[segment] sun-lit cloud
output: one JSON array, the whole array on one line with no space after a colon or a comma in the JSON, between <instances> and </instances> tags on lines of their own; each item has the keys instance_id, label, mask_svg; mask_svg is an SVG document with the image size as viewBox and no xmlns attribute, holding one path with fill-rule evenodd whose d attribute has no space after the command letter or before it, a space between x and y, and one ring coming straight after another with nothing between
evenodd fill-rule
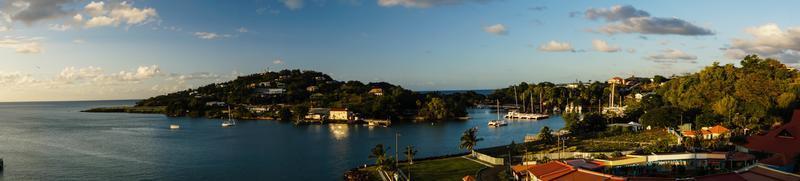
<instances>
[{"instance_id":1,"label":"sun-lit cloud","mask_svg":"<svg viewBox=\"0 0 800 181\"><path fill-rule=\"evenodd\" d=\"M241 27L235 30L240 33L245 33L249 32L249 29L248 29L244 27Z\"/></svg>"},{"instance_id":2,"label":"sun-lit cloud","mask_svg":"<svg viewBox=\"0 0 800 181\"><path fill-rule=\"evenodd\" d=\"M674 17L667 18L661 17L651 17L649 13L645 11L637 9L629 5L622 6L618 5L609 8L592 8L588 9L584 12L585 18L592 20L603 19L609 23L593 31L612 35L622 33L656 34L665 35L669 34L674 35L696 36L707 35L714 35L714 32L706 28L698 26L684 20Z\"/></svg>"},{"instance_id":3,"label":"sun-lit cloud","mask_svg":"<svg viewBox=\"0 0 800 181\"><path fill-rule=\"evenodd\" d=\"M193 35L198 38L207 40L211 40L223 38L228 38L233 36L229 34L219 34L211 32L195 32Z\"/></svg>"},{"instance_id":4,"label":"sun-lit cloud","mask_svg":"<svg viewBox=\"0 0 800 181\"><path fill-rule=\"evenodd\" d=\"M37 37L32 38L24 37L4 36L6 37L0 37L0 48L13 49L15 52L25 54L37 54L42 52L43 50L40 40L43 38Z\"/></svg>"},{"instance_id":5,"label":"sun-lit cloud","mask_svg":"<svg viewBox=\"0 0 800 181\"><path fill-rule=\"evenodd\" d=\"M93 1L84 7L84 11L87 16L92 16L86 22L84 27L89 28L108 26L118 26L122 24L129 26L145 24L155 20L158 16L157 11L153 8L138 8L134 7L126 1L107 8L103 2L95 2ZM83 20L83 15L79 14L73 16L73 20L79 22Z\"/></svg>"},{"instance_id":6,"label":"sun-lit cloud","mask_svg":"<svg viewBox=\"0 0 800 181\"><path fill-rule=\"evenodd\" d=\"M58 24L50 24L49 26L48 24L48 29L54 31L66 31L71 29L72 27L70 25Z\"/></svg>"},{"instance_id":7,"label":"sun-lit cloud","mask_svg":"<svg viewBox=\"0 0 800 181\"><path fill-rule=\"evenodd\" d=\"M571 44L566 42L558 42L554 40L552 40L544 44L540 45L538 49L541 51L552 52L560 52L571 51L575 51Z\"/></svg>"},{"instance_id":8,"label":"sun-lit cloud","mask_svg":"<svg viewBox=\"0 0 800 181\"><path fill-rule=\"evenodd\" d=\"M596 51L605 52L617 52L621 50L618 46L610 45L605 41L597 39L594 39L592 42L593 47Z\"/></svg>"},{"instance_id":9,"label":"sun-lit cloud","mask_svg":"<svg viewBox=\"0 0 800 181\"><path fill-rule=\"evenodd\" d=\"M304 4L304 1L302 0L278 0L281 2L289 9L292 10L297 10L303 8Z\"/></svg>"},{"instance_id":10,"label":"sun-lit cloud","mask_svg":"<svg viewBox=\"0 0 800 181\"><path fill-rule=\"evenodd\" d=\"M731 40L730 47L726 49L725 54L728 57L734 59L739 59L748 54L757 54L757 55L777 58L785 63L796 63L800 62L800 27L789 27L784 30L776 24L771 23L760 26L746 28L745 32L751 36L751 39L744 39L736 38Z\"/></svg>"},{"instance_id":11,"label":"sun-lit cloud","mask_svg":"<svg viewBox=\"0 0 800 181\"><path fill-rule=\"evenodd\" d=\"M508 34L508 30L506 29L505 25L501 24L496 24L492 25L484 27L484 31L492 34L499 35L506 35Z\"/></svg>"}]
</instances>

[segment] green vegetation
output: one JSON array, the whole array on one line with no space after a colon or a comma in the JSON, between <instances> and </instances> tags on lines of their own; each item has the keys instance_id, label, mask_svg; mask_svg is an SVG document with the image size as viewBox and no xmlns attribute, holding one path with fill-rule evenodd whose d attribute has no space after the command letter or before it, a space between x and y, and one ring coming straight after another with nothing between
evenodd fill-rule
<instances>
[{"instance_id":1,"label":"green vegetation","mask_svg":"<svg viewBox=\"0 0 800 181\"><path fill-rule=\"evenodd\" d=\"M84 112L107 113L120 113L118 112L127 113L134 113L157 114L161 114L165 113L165 108L167 107L161 106L142 106L132 107L126 106L123 106L119 107L108 107L94 108L87 110L81 111Z\"/></svg>"},{"instance_id":2,"label":"green vegetation","mask_svg":"<svg viewBox=\"0 0 800 181\"><path fill-rule=\"evenodd\" d=\"M459 148L464 149L471 152L474 148L476 146L477 142L483 140L482 138L477 138L477 133L478 129L476 128L470 128L465 131L462 135L460 139L460 141Z\"/></svg>"},{"instance_id":3,"label":"green vegetation","mask_svg":"<svg viewBox=\"0 0 800 181\"><path fill-rule=\"evenodd\" d=\"M441 159L421 161L414 163L410 170L412 179L412 180L427 181L425 180L438 181L444 181L448 180L459 181L465 176L470 175L474 176L480 169L485 168L485 166L470 160L460 157L450 157ZM402 163L400 168L406 168L406 163ZM404 172L409 173L405 169Z\"/></svg>"},{"instance_id":4,"label":"green vegetation","mask_svg":"<svg viewBox=\"0 0 800 181\"><path fill-rule=\"evenodd\" d=\"M720 119L713 121L735 129L767 130L772 124L784 122L789 119L791 113L798 105L797 95L800 91L800 78L797 71L773 59L763 59L753 55L745 57L740 63L742 67L737 67L731 64L723 65L716 63L707 67L700 72L675 78L667 82L658 92L663 98L666 104L681 110L684 116L684 120L696 120L692 118L704 114L712 114ZM708 126L708 121L702 123Z\"/></svg>"},{"instance_id":5,"label":"green vegetation","mask_svg":"<svg viewBox=\"0 0 800 181\"><path fill-rule=\"evenodd\" d=\"M459 117L467 116L466 108L473 106L485 99L483 96L474 92L447 94L441 94L437 92L421 93L413 92L398 86L383 82L365 84L358 81L349 81L345 82L333 80L330 76L319 72L294 70L283 70L279 72L267 72L243 76L231 81L206 85L200 87L158 96L143 100L137 103L135 107L160 106L165 107L165 112L168 116L217 117L225 117L228 105L233 109L231 115L239 119L279 118L283 120L297 120L304 116L312 107L345 108L356 113L363 118L374 118L398 120L409 120L414 119L436 121L449 120ZM253 111L247 108L257 107L267 111ZM223 102L227 104L209 104L215 102Z\"/></svg>"}]
</instances>

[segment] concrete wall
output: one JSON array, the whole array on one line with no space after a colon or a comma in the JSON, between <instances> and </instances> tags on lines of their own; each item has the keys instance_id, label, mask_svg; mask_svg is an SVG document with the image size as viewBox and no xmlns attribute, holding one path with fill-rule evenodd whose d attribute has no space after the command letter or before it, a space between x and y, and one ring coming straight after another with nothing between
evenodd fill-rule
<instances>
[{"instance_id":1,"label":"concrete wall","mask_svg":"<svg viewBox=\"0 0 800 181\"><path fill-rule=\"evenodd\" d=\"M474 156L479 160L486 162L493 165L503 165L504 163L504 159L502 158L497 158L477 152L473 152L473 156Z\"/></svg>"}]
</instances>

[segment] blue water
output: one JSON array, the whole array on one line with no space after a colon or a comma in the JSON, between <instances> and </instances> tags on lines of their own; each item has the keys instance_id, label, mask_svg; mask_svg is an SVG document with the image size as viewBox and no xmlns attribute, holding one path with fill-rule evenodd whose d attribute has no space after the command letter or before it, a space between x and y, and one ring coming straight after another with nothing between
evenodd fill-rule
<instances>
[{"instance_id":1,"label":"blue water","mask_svg":"<svg viewBox=\"0 0 800 181\"><path fill-rule=\"evenodd\" d=\"M240 121L238 126L230 128L220 128L221 120L198 118L170 118L162 115L114 113L82 113L78 111L93 107L123 105L131 105L135 101L93 101L82 102L0 103L0 156L4 159L6 167L0 174L0 180L340 180L343 171L370 162L368 158L369 151L375 144L382 143L393 147L395 131L401 133L399 145L414 144L419 151L418 157L423 157L464 152L457 147L461 132L472 127L479 127L479 136L485 139L479 143L478 147L496 146L509 143L514 140L520 143L526 134L536 133L544 125L558 130L565 124L559 117L538 121L511 122L509 126L498 128L487 128L486 122L496 116L492 110L478 109L470 110L471 120L436 124L424 123L412 123L396 124L387 128L372 128L360 125L321 125L301 126L271 121ZM181 130L168 130L169 124L180 124Z\"/></svg>"}]
</instances>

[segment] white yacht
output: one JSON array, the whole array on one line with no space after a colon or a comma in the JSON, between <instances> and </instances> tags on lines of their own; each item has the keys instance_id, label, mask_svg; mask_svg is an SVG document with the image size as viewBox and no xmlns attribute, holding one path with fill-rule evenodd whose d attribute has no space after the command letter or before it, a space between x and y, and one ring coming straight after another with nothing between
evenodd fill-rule
<instances>
[{"instance_id":1,"label":"white yacht","mask_svg":"<svg viewBox=\"0 0 800 181\"><path fill-rule=\"evenodd\" d=\"M503 120L500 119L500 111L499 101L497 101L497 119L495 120L491 120L488 122L488 126L491 127L495 127L506 126L507 124L507 122Z\"/></svg>"},{"instance_id":2,"label":"white yacht","mask_svg":"<svg viewBox=\"0 0 800 181\"><path fill-rule=\"evenodd\" d=\"M176 124L171 124L169 128L175 130L176 129L180 129L180 126Z\"/></svg>"},{"instance_id":3,"label":"white yacht","mask_svg":"<svg viewBox=\"0 0 800 181\"><path fill-rule=\"evenodd\" d=\"M227 127L234 126L236 125L236 121L231 117L232 113L230 107L228 107L228 119L221 124L222 127Z\"/></svg>"}]
</instances>

